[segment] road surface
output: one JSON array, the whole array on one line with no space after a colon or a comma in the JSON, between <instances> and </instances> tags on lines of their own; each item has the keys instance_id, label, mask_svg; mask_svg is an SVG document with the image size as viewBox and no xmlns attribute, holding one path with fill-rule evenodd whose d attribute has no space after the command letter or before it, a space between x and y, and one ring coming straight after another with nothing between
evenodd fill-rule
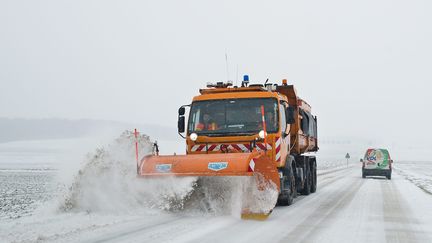
<instances>
[{"instance_id":1,"label":"road surface","mask_svg":"<svg viewBox=\"0 0 432 243\"><path fill-rule=\"evenodd\" d=\"M395 172L391 181L380 177L361 178L361 168L357 165L348 168L323 172L318 175L318 191L308 196L300 196L296 198L293 205L286 207L277 207L268 220L263 222L242 220L232 216L190 215L168 214L138 215L124 219L109 220L104 223L104 219L87 217L80 222L72 223L66 214L57 218L43 219L12 224L2 233L6 241L24 242L38 240L44 242L188 242L305 242L432 242L432 196Z\"/></svg>"}]
</instances>

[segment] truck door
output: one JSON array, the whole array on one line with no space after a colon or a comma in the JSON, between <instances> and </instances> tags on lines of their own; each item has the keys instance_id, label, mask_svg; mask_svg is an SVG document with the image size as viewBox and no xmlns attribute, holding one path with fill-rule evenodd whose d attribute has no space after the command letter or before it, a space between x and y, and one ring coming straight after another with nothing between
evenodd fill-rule
<instances>
[{"instance_id":1,"label":"truck door","mask_svg":"<svg viewBox=\"0 0 432 243\"><path fill-rule=\"evenodd\" d=\"M286 108L286 103L281 102L279 106L280 128L280 132L276 138L275 139L275 161L279 164L284 163L288 154L289 147L288 149L288 147L290 143L290 136L285 136L285 135L287 131L287 125L285 112Z\"/></svg>"}]
</instances>

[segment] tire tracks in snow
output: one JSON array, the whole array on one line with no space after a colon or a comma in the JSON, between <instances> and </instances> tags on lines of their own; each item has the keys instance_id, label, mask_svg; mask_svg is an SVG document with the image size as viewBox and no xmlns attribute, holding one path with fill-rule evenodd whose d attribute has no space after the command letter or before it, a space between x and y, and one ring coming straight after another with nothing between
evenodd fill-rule
<instances>
[{"instance_id":1,"label":"tire tracks in snow","mask_svg":"<svg viewBox=\"0 0 432 243\"><path fill-rule=\"evenodd\" d=\"M212 229L207 229L206 237L206 242L235 242L239 243L244 242L277 242L281 236L279 235L282 231L285 234L296 226L292 226L292 219L305 216L306 217L316 212L312 210L311 212L304 212L304 207L310 204L314 205L313 208L318 208L318 201L322 199L321 190L327 191L331 189L329 186L340 181L347 173L350 174L350 167L330 172L323 175L318 175L318 187L317 192L306 196L301 195L295 199L293 205L287 207L285 206L278 206L267 221L262 222L250 221L242 221L235 223L228 228L223 229L222 234L231 236L228 238L221 239L221 230L216 228ZM275 231L274 238L268 238L268 232L271 231ZM197 238L190 241L195 243L202 242L202 238ZM273 221L282 221L276 227ZM247 228L247 232L245 231L245 227ZM261 238L266 235L267 237Z\"/></svg>"},{"instance_id":2,"label":"tire tracks in snow","mask_svg":"<svg viewBox=\"0 0 432 243\"><path fill-rule=\"evenodd\" d=\"M108 233L103 235L103 237L98 236L85 240L81 240L81 242L90 242L94 243L107 242L152 242L171 241L174 233L178 234L187 230L193 225L199 225L203 222L208 220L208 218L202 217L197 219L197 217L192 217L181 215L172 215L174 216L157 222L144 220L142 225L137 226L137 223L133 223L130 227L126 225L121 225L117 226L113 225L115 228ZM161 239L166 236L170 239ZM104 231L110 230L108 227ZM102 235L99 233L95 235Z\"/></svg>"},{"instance_id":3,"label":"tire tracks in snow","mask_svg":"<svg viewBox=\"0 0 432 243\"><path fill-rule=\"evenodd\" d=\"M352 179L352 176L347 177L338 177L336 176L325 185L333 184L334 182L343 180L351 183L345 183L343 188L339 188L339 190L331 191L332 195L323 199L323 201L317 201L320 205L308 214L309 215L298 224L294 229L287 232L286 236L279 241L282 242L309 242L320 241L316 238L325 225L325 222L337 216L338 211L349 205L365 181L360 179ZM350 175L355 173L352 170ZM346 176L346 171L344 171L345 176Z\"/></svg>"},{"instance_id":4,"label":"tire tracks in snow","mask_svg":"<svg viewBox=\"0 0 432 243\"><path fill-rule=\"evenodd\" d=\"M347 167L343 166L344 167L337 167L333 169L325 170L321 171L317 171L317 174L318 176L323 175L331 174L337 172L343 171L354 167L354 165L351 165Z\"/></svg>"},{"instance_id":5,"label":"tire tracks in snow","mask_svg":"<svg viewBox=\"0 0 432 243\"><path fill-rule=\"evenodd\" d=\"M163 242L168 241L172 241L176 234L180 239L185 238L184 234L191 233L196 236L201 231L203 222L208 222L208 217L202 217L197 222L196 217L186 218L178 214L178 217L158 222L147 223L144 225L136 226L136 224L132 227L126 230L113 229L115 230L103 236L105 237L96 237L92 239L83 241L84 242L128 242L136 240L143 241L150 241L155 240ZM351 167L328 171L318 175L319 180L318 189L326 187L340 180L347 172ZM206 227L207 234L211 234L220 230L225 223L221 223L216 227ZM303 200L315 194L312 194L308 197L300 196L294 200L298 203ZM235 220L233 221L228 223L228 225L235 224ZM193 225L197 225L197 227L193 227Z\"/></svg>"},{"instance_id":6,"label":"tire tracks in snow","mask_svg":"<svg viewBox=\"0 0 432 243\"><path fill-rule=\"evenodd\" d=\"M418 220L417 220L412 217L413 213L409 211L408 207L402 205L409 204L392 181L387 181L384 183L380 183L383 195L383 219L386 224L390 224L392 227L385 228L385 237L387 242L427 242L427 236L425 232L414 230L412 227L419 224ZM419 237L421 237L421 241Z\"/></svg>"},{"instance_id":7,"label":"tire tracks in snow","mask_svg":"<svg viewBox=\"0 0 432 243\"><path fill-rule=\"evenodd\" d=\"M151 230L152 229L156 229L162 226L164 227L168 227L173 224L175 224L179 221L183 219L181 218L177 218L175 219L170 219L159 222L158 223L150 222L150 224L141 225L132 229L128 229L127 231L123 231L117 232L113 234L103 237L104 238L98 237L93 240L83 241L86 242L100 243L103 242L111 242L109 241L117 242L121 240L122 238L126 238L143 231Z\"/></svg>"}]
</instances>

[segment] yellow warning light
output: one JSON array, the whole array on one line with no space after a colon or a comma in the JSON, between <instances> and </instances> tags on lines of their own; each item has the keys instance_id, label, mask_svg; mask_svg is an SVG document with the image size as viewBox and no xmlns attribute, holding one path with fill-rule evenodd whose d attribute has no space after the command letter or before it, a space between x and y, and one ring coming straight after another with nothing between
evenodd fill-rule
<instances>
[{"instance_id":1,"label":"yellow warning light","mask_svg":"<svg viewBox=\"0 0 432 243\"><path fill-rule=\"evenodd\" d=\"M283 79L282 82L283 85L287 85L287 79Z\"/></svg>"}]
</instances>

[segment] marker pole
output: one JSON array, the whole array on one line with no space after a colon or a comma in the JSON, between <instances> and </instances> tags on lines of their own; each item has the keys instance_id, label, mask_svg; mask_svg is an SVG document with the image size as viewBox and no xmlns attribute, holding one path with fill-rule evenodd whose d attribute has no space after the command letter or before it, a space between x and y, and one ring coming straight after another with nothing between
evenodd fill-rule
<instances>
[{"instance_id":1,"label":"marker pole","mask_svg":"<svg viewBox=\"0 0 432 243\"><path fill-rule=\"evenodd\" d=\"M135 153L136 157L137 167L139 164L138 149L138 132L136 128L134 130L135 139L135 143L136 155Z\"/></svg>"},{"instance_id":2,"label":"marker pole","mask_svg":"<svg viewBox=\"0 0 432 243\"><path fill-rule=\"evenodd\" d=\"M264 105L261 105L262 122L263 124L264 134L264 138L265 150L267 150L267 138L266 140L267 134L266 129L265 114Z\"/></svg>"}]
</instances>

